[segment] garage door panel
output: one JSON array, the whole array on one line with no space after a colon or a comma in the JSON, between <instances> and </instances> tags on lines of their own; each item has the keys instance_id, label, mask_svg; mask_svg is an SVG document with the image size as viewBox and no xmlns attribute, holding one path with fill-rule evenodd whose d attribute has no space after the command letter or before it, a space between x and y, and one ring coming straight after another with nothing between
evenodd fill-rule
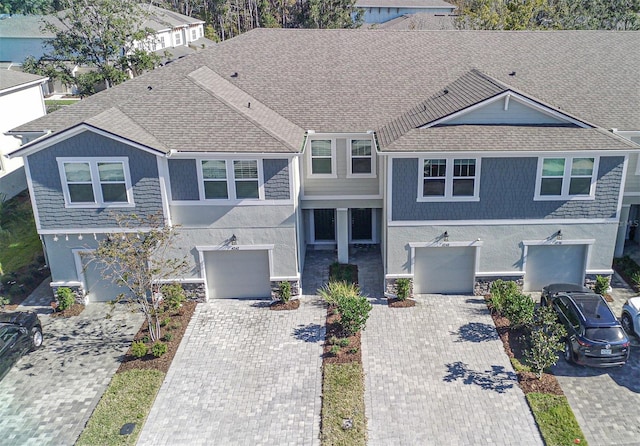
<instances>
[{"instance_id":1,"label":"garage door panel","mask_svg":"<svg viewBox=\"0 0 640 446\"><path fill-rule=\"evenodd\" d=\"M112 301L117 298L120 294L126 294L130 291L125 287L121 287L114 283L112 278L108 277L110 275L105 272L103 263L87 255L81 255L83 268L82 272L84 276L85 282L87 289L87 297L89 302L105 302Z\"/></svg>"},{"instance_id":2,"label":"garage door panel","mask_svg":"<svg viewBox=\"0 0 640 446\"><path fill-rule=\"evenodd\" d=\"M414 292L418 294L435 293L449 294L468 293L473 291L474 281L476 247L439 247L437 248L416 248L414 268Z\"/></svg>"},{"instance_id":3,"label":"garage door panel","mask_svg":"<svg viewBox=\"0 0 640 446\"><path fill-rule=\"evenodd\" d=\"M581 284L584 279L586 252L586 245L543 245L539 246L528 246L527 253L525 271L525 278L524 291L540 291L543 287L552 283L576 283Z\"/></svg>"},{"instance_id":4,"label":"garage door panel","mask_svg":"<svg viewBox=\"0 0 640 446\"><path fill-rule=\"evenodd\" d=\"M209 298L269 298L271 293L268 250L239 250L237 251L214 251L205 253L205 269L209 294Z\"/></svg>"}]
</instances>

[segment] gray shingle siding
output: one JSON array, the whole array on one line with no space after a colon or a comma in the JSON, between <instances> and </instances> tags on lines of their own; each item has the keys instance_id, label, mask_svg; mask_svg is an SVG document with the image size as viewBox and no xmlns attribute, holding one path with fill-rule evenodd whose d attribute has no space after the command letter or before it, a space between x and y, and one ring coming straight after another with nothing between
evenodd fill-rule
<instances>
[{"instance_id":1,"label":"gray shingle siding","mask_svg":"<svg viewBox=\"0 0 640 446\"><path fill-rule=\"evenodd\" d=\"M565 201L534 201L537 164L537 158L482 158L479 202L417 202L418 184L418 159L393 159L393 174L392 197L393 201L392 218L396 221L447 220L529 219L615 218L623 168L624 156L600 157L595 200Z\"/></svg>"},{"instance_id":2,"label":"gray shingle siding","mask_svg":"<svg viewBox=\"0 0 640 446\"><path fill-rule=\"evenodd\" d=\"M170 178L172 200L199 200L199 193L196 159L170 159L168 163Z\"/></svg>"},{"instance_id":3,"label":"gray shingle siding","mask_svg":"<svg viewBox=\"0 0 640 446\"><path fill-rule=\"evenodd\" d=\"M265 200L286 200L290 199L290 189L289 176L288 159L263 159L264 188Z\"/></svg>"},{"instance_id":4,"label":"gray shingle siding","mask_svg":"<svg viewBox=\"0 0 640 446\"><path fill-rule=\"evenodd\" d=\"M42 229L104 228L117 226L112 213L125 214L136 214L142 217L162 213L162 205L156 157L150 154L105 137L89 132L85 132L28 156L35 199ZM131 208L65 208L65 204L61 180L56 159L58 157L128 157L135 207Z\"/></svg>"}]
</instances>

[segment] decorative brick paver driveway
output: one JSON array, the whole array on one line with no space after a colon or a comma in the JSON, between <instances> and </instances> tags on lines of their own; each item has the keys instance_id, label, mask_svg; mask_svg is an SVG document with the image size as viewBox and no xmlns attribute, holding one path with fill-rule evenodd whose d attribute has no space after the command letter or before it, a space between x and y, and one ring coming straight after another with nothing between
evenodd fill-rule
<instances>
[{"instance_id":1,"label":"decorative brick paver driveway","mask_svg":"<svg viewBox=\"0 0 640 446\"><path fill-rule=\"evenodd\" d=\"M392 309L380 300L376 300L363 337L363 360L366 377L365 399L369 433L368 445L502 445L543 445L542 440L524 396L518 385L516 376L505 353L483 299L471 296L428 295L418 298L417 307Z\"/></svg>"},{"instance_id":2,"label":"decorative brick paver driveway","mask_svg":"<svg viewBox=\"0 0 640 446\"><path fill-rule=\"evenodd\" d=\"M91 304L78 316L67 319L50 317L45 314L40 315L44 333L44 343L42 348L23 357L0 382L0 445L49 445L62 446L74 444L119 365L142 321L142 315L132 313L123 305ZM38 305L37 298L42 297L47 304L51 299L49 284L45 281L26 303L26 309L33 309L41 313L48 313L52 310Z\"/></svg>"},{"instance_id":3,"label":"decorative brick paver driveway","mask_svg":"<svg viewBox=\"0 0 640 446\"><path fill-rule=\"evenodd\" d=\"M310 298L305 298L297 311L272 311L267 308L268 302L251 300L215 300L198 305L139 439L138 445L319 445L319 427L320 423L322 344L324 340L326 308Z\"/></svg>"}]
</instances>

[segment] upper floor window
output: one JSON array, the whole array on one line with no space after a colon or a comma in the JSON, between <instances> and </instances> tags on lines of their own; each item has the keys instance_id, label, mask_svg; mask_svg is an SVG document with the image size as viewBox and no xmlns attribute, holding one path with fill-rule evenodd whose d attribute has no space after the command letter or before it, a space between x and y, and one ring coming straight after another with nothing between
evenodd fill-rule
<instances>
[{"instance_id":1,"label":"upper floor window","mask_svg":"<svg viewBox=\"0 0 640 446\"><path fill-rule=\"evenodd\" d=\"M70 207L93 207L126 206L133 205L131 189L131 182L129 174L128 162L126 158L88 158L82 159L58 158L59 169L62 181L66 205Z\"/></svg>"},{"instance_id":2,"label":"upper floor window","mask_svg":"<svg viewBox=\"0 0 640 446\"><path fill-rule=\"evenodd\" d=\"M421 160L422 172L421 182L419 186L418 201L475 201L479 199L479 168L480 160L472 158L430 158Z\"/></svg>"},{"instance_id":3,"label":"upper floor window","mask_svg":"<svg viewBox=\"0 0 640 446\"><path fill-rule=\"evenodd\" d=\"M258 160L202 160L200 165L203 185L202 192L202 197L207 200L219 200L234 199L238 200L247 199L262 199L262 194L260 186L261 182L261 172L259 168Z\"/></svg>"},{"instance_id":4,"label":"upper floor window","mask_svg":"<svg viewBox=\"0 0 640 446\"><path fill-rule=\"evenodd\" d=\"M597 169L597 159L592 157L576 157L572 158L542 158L539 163L538 179L537 183L535 199L544 200L588 199L593 197L595 188L595 173Z\"/></svg>"},{"instance_id":5,"label":"upper floor window","mask_svg":"<svg viewBox=\"0 0 640 446\"><path fill-rule=\"evenodd\" d=\"M334 161L335 146L333 140L311 140L310 145L311 149L310 162L310 170L312 175L317 176L335 177L336 175Z\"/></svg>"},{"instance_id":6,"label":"upper floor window","mask_svg":"<svg viewBox=\"0 0 640 446\"><path fill-rule=\"evenodd\" d=\"M349 158L348 162L350 171L349 170L350 175L359 176L375 176L375 159L372 150L372 144L371 140L366 140L352 139L350 141Z\"/></svg>"}]
</instances>

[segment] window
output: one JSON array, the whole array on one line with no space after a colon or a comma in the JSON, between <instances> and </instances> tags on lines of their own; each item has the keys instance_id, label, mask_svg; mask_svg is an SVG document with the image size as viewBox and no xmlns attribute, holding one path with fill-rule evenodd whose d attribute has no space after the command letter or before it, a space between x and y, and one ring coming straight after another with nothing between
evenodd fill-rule
<instances>
[{"instance_id":1,"label":"window","mask_svg":"<svg viewBox=\"0 0 640 446\"><path fill-rule=\"evenodd\" d=\"M595 179L594 175L596 171L597 162L597 158L581 157L575 157L573 158L542 158L539 164L539 185L536 191L536 199L542 200L592 198L594 193Z\"/></svg>"},{"instance_id":2,"label":"window","mask_svg":"<svg viewBox=\"0 0 640 446\"><path fill-rule=\"evenodd\" d=\"M251 198L255 199L259 198L259 187L257 161L255 160L243 160L239 161L234 161L234 172L235 184L236 198L241 199Z\"/></svg>"},{"instance_id":3,"label":"window","mask_svg":"<svg viewBox=\"0 0 640 446\"><path fill-rule=\"evenodd\" d=\"M372 142L369 140L358 140L354 139L350 141L350 158L349 162L350 170L350 175L361 176L375 176L375 160L372 151Z\"/></svg>"},{"instance_id":4,"label":"window","mask_svg":"<svg viewBox=\"0 0 640 446\"><path fill-rule=\"evenodd\" d=\"M163 36L161 36L160 39L161 48L164 49L166 45L165 42L165 37Z\"/></svg>"},{"instance_id":5,"label":"window","mask_svg":"<svg viewBox=\"0 0 640 446\"><path fill-rule=\"evenodd\" d=\"M191 37L192 41L196 40L197 38L197 31L195 28L191 30Z\"/></svg>"},{"instance_id":6,"label":"window","mask_svg":"<svg viewBox=\"0 0 640 446\"><path fill-rule=\"evenodd\" d=\"M59 158L58 163L64 191L66 205L70 207L94 207L125 206L134 205L131 196L131 182L129 176L128 161L124 158L93 158L81 159Z\"/></svg>"},{"instance_id":7,"label":"window","mask_svg":"<svg viewBox=\"0 0 640 446\"><path fill-rule=\"evenodd\" d=\"M202 160L200 164L203 185L201 193L201 197L206 200L224 200L233 199L237 200L252 199L262 199L262 194L260 186L262 179L262 174L259 168L259 164L257 160Z\"/></svg>"},{"instance_id":8,"label":"window","mask_svg":"<svg viewBox=\"0 0 640 446\"><path fill-rule=\"evenodd\" d=\"M333 140L311 140L311 174L314 175L334 177L333 159L334 149Z\"/></svg>"},{"instance_id":9,"label":"window","mask_svg":"<svg viewBox=\"0 0 640 446\"><path fill-rule=\"evenodd\" d=\"M204 185L204 195L205 199L228 199L228 191L226 169L226 161L222 160L204 160L202 163L202 170Z\"/></svg>"},{"instance_id":10,"label":"window","mask_svg":"<svg viewBox=\"0 0 640 446\"><path fill-rule=\"evenodd\" d=\"M175 41L175 45L181 45L181 34L179 33L175 33L174 35Z\"/></svg>"},{"instance_id":11,"label":"window","mask_svg":"<svg viewBox=\"0 0 640 446\"><path fill-rule=\"evenodd\" d=\"M435 158L433 159L422 159L422 174L418 197L418 201L473 201L478 200L479 194L478 182L479 160L471 158Z\"/></svg>"}]
</instances>

